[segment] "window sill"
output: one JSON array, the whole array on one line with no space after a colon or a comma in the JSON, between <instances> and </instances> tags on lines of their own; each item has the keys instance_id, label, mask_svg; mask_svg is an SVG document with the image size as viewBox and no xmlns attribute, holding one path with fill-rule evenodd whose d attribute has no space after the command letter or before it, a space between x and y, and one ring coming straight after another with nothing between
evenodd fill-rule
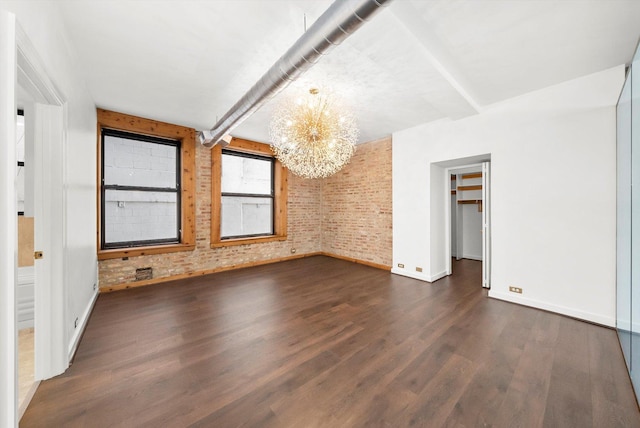
<instances>
[{"instance_id":1,"label":"window sill","mask_svg":"<svg viewBox=\"0 0 640 428\"><path fill-rule=\"evenodd\" d=\"M216 242L211 243L211 248L217 248L230 246L243 245L262 243L278 241L285 241L288 237L285 235L273 235L273 236L241 238L223 240Z\"/></svg>"},{"instance_id":2,"label":"window sill","mask_svg":"<svg viewBox=\"0 0 640 428\"><path fill-rule=\"evenodd\" d=\"M162 245L142 247L123 248L103 250L99 250L97 256L99 260L115 259L118 258L143 256L146 255L161 254L185 251L191 251L195 249L195 245L189 244L173 244L169 245Z\"/></svg>"}]
</instances>

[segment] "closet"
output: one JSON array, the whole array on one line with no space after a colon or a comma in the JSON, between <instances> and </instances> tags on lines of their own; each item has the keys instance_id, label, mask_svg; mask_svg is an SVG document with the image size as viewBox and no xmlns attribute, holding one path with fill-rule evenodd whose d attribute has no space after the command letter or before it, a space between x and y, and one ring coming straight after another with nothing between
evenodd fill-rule
<instances>
[{"instance_id":1,"label":"closet","mask_svg":"<svg viewBox=\"0 0 640 428\"><path fill-rule=\"evenodd\" d=\"M451 178L451 243L452 257L458 259L462 258L476 260L483 260L482 220L483 203L482 196L482 171L477 167L474 171L465 170L461 171L453 171Z\"/></svg>"}]
</instances>

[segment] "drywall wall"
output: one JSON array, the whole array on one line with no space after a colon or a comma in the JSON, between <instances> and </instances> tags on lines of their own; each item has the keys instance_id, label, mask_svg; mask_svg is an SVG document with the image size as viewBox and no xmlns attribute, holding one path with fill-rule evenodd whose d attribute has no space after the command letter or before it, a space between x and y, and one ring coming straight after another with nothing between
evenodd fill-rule
<instances>
[{"instance_id":1,"label":"drywall wall","mask_svg":"<svg viewBox=\"0 0 640 428\"><path fill-rule=\"evenodd\" d=\"M54 169L63 173L63 198L58 202L65 217L64 224L59 225L64 234L63 251L64 266L58 267L63 271L65 287L64 308L65 348L72 349L95 294L93 287L97 280L96 233L96 187L95 170L96 148L95 142L96 126L95 106L78 70L79 66L68 41L62 18L53 2L2 1L0 8L15 14L17 21L33 48L45 73L65 99L66 140L63 147L53 148L62 153L62 165L55 165Z\"/></svg>"},{"instance_id":2,"label":"drywall wall","mask_svg":"<svg viewBox=\"0 0 640 428\"><path fill-rule=\"evenodd\" d=\"M462 237L462 258L477 260L482 260L482 213L478 211L478 205L462 205L460 220L463 224L462 228L463 232Z\"/></svg>"},{"instance_id":3,"label":"drywall wall","mask_svg":"<svg viewBox=\"0 0 640 428\"><path fill-rule=\"evenodd\" d=\"M444 168L433 163L490 153L492 166L492 286L489 296L565 314L611 326L615 324L615 105L624 77L624 65L486 107L479 115L455 121L444 120L393 133L393 261L395 273L429 280L437 277L445 270L443 206L445 202ZM522 287L523 295L516 295L508 291L509 286ZM424 275L415 275L414 266L423 266ZM396 263L404 263L405 269L398 268Z\"/></svg>"}]
</instances>

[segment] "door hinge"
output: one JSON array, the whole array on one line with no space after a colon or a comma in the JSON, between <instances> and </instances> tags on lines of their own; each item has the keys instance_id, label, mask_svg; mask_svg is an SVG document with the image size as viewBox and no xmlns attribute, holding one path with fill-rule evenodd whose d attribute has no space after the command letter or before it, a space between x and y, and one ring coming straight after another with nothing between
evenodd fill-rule
<instances>
[{"instance_id":1,"label":"door hinge","mask_svg":"<svg viewBox=\"0 0 640 428\"><path fill-rule=\"evenodd\" d=\"M34 259L42 259L43 257L43 252L41 251L35 251L34 254Z\"/></svg>"}]
</instances>

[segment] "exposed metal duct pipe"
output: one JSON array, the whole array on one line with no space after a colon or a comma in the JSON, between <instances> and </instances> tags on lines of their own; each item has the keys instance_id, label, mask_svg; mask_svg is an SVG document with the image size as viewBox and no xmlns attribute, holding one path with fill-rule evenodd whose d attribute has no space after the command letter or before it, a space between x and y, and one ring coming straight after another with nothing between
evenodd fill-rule
<instances>
[{"instance_id":1,"label":"exposed metal duct pipe","mask_svg":"<svg viewBox=\"0 0 640 428\"><path fill-rule=\"evenodd\" d=\"M225 146L229 143L228 133L250 116L269 100L285 88L315 64L321 57L343 41L357 30L370 18L392 0L336 0L318 19L260 79L214 126L211 130L198 132L197 137L201 144L211 147L222 141Z\"/></svg>"}]
</instances>

